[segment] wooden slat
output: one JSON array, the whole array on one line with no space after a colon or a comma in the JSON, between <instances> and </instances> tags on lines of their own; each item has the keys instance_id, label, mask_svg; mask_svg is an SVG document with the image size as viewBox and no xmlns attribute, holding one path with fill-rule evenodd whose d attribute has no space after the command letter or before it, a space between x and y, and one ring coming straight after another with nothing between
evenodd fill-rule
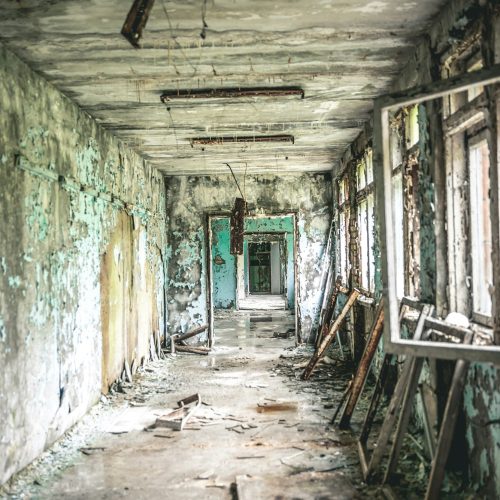
<instances>
[{"instance_id":1,"label":"wooden slat","mask_svg":"<svg viewBox=\"0 0 500 500\"><path fill-rule=\"evenodd\" d=\"M359 364L351 386L351 389L348 400L339 423L339 427L343 429L349 427L350 421L356 405L365 383L369 372L370 367L383 332L384 316L384 311L383 300L381 300L377 309L366 346Z\"/></svg>"}]
</instances>

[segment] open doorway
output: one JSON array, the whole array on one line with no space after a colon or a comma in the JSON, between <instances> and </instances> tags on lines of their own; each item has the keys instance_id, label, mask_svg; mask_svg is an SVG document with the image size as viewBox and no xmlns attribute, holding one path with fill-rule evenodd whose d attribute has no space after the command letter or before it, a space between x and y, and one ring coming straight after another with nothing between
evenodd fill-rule
<instances>
[{"instance_id":1,"label":"open doorway","mask_svg":"<svg viewBox=\"0 0 500 500\"><path fill-rule=\"evenodd\" d=\"M253 294L271 294L271 276L272 272L271 263L271 242L255 242L248 245L248 252L249 264L248 268L249 276L249 292Z\"/></svg>"},{"instance_id":2,"label":"open doorway","mask_svg":"<svg viewBox=\"0 0 500 500\"><path fill-rule=\"evenodd\" d=\"M293 303L288 304L287 295L287 259L288 253L287 249L286 232L271 232L267 233L261 232L247 232L244 237L244 253L237 261L237 267L241 268L237 274L238 284L238 309L270 310L275 309L293 309ZM293 254L291 254L291 263L293 263Z\"/></svg>"},{"instance_id":3,"label":"open doorway","mask_svg":"<svg viewBox=\"0 0 500 500\"><path fill-rule=\"evenodd\" d=\"M208 280L210 316L214 310L277 310L288 311L294 316L296 309L296 277L295 264L297 251L296 222L294 212L281 215L264 215L245 218L243 254L234 256L230 252L230 222L229 215L208 215L209 244L207 256L210 263Z\"/></svg>"}]
</instances>

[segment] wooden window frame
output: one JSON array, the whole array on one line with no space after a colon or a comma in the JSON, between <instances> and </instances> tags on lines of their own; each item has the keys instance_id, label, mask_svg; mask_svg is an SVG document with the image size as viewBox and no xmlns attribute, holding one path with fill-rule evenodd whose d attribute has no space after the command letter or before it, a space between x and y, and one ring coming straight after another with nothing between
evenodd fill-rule
<instances>
[{"instance_id":1,"label":"wooden window frame","mask_svg":"<svg viewBox=\"0 0 500 500\"><path fill-rule=\"evenodd\" d=\"M372 297L375 291L375 265L374 260L370 267L370 257L374 259L374 252L373 248L375 235L375 220L371 223L372 231L370 235L370 225L369 221L370 213L368 199L372 195L372 216L375 212L375 185L373 159L373 152L370 146L365 151L363 155L356 164L355 174L356 180L356 193L355 197L356 205L355 207L358 227L358 239L359 243L357 247L359 267L363 261L362 256L362 252L367 252L367 262L368 268L367 273L368 287L363 286L362 281L361 268L357 279L359 288L367 297ZM367 223L365 227L360 224L360 204L366 202ZM364 164L364 184L360 189L358 177L358 168L360 164ZM366 249L361 248L361 239L360 234L363 229L366 233L366 242L368 246ZM371 155L372 168L372 177L370 182L368 178L368 164L367 160Z\"/></svg>"},{"instance_id":2,"label":"wooden window frame","mask_svg":"<svg viewBox=\"0 0 500 500\"><path fill-rule=\"evenodd\" d=\"M383 291L385 302L384 348L390 353L432 358L489 362L500 365L500 345L494 345L484 340L482 345L472 345L403 339L399 327L399 305L395 288L395 255L391 243L393 239L392 198L391 188L392 172L390 153L389 113L402 107L425 102L467 90L477 85L488 86L500 82L500 63L487 69L435 82L401 92L386 95L374 100L374 164L376 179L378 216L381 236L381 264ZM491 196L491 211L493 256L493 284L495 291L493 298L493 337L497 342L500 337L500 273L494 271L500 268L500 216L496 118L500 108L498 101L498 86L489 89L495 97L495 105L491 104L490 156L497 168L490 168L491 192L497 195Z\"/></svg>"},{"instance_id":3,"label":"wooden window frame","mask_svg":"<svg viewBox=\"0 0 500 500\"><path fill-rule=\"evenodd\" d=\"M349 287L349 277L352 266L352 258L350 250L350 233L351 199L352 193L350 193L349 173L347 168L337 179L337 202L338 224L339 231L338 236L339 245L338 246L338 273L341 277L342 285ZM346 243L345 248L342 248L341 241L341 231L344 231ZM342 269L343 260L340 252L344 252L346 269ZM342 214L344 217L344 224L342 228L341 219ZM344 193L341 194L341 185L344 184Z\"/></svg>"}]
</instances>

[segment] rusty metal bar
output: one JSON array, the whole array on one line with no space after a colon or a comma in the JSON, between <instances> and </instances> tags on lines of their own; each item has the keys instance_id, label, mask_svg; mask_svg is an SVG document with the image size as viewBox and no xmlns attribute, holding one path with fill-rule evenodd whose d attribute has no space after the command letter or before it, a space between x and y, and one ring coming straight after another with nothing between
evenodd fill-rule
<instances>
[{"instance_id":1,"label":"rusty metal bar","mask_svg":"<svg viewBox=\"0 0 500 500\"><path fill-rule=\"evenodd\" d=\"M134 47L138 48L140 47L138 43L147 22L149 15L154 3L154 0L134 0L121 31L121 33Z\"/></svg>"},{"instance_id":2,"label":"rusty metal bar","mask_svg":"<svg viewBox=\"0 0 500 500\"><path fill-rule=\"evenodd\" d=\"M227 136L205 137L190 138L191 146L198 145L219 145L229 143L253 143L276 142L287 142L294 143L294 136L287 134L281 134L277 135L251 136Z\"/></svg>"},{"instance_id":3,"label":"rusty metal bar","mask_svg":"<svg viewBox=\"0 0 500 500\"><path fill-rule=\"evenodd\" d=\"M285 86L283 87L259 87L237 88L224 88L202 89L189 89L169 90L165 91L161 94L160 98L163 103L177 99L196 99L219 98L265 97L272 97L299 96L303 99L305 94L303 88L292 86Z\"/></svg>"}]
</instances>

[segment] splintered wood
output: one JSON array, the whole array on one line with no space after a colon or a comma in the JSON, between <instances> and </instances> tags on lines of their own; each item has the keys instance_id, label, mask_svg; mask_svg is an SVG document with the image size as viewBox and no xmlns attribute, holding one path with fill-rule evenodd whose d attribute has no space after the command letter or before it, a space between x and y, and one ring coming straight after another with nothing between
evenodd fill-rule
<instances>
[{"instance_id":1,"label":"splintered wood","mask_svg":"<svg viewBox=\"0 0 500 500\"><path fill-rule=\"evenodd\" d=\"M201 399L199 394L192 395L177 402L179 408L157 418L154 427L167 427L179 431L183 430L185 425L197 409L201 404Z\"/></svg>"},{"instance_id":2,"label":"splintered wood","mask_svg":"<svg viewBox=\"0 0 500 500\"><path fill-rule=\"evenodd\" d=\"M352 382L349 386L348 399L338 426L344 429L349 427L350 421L360 395L362 391L369 372L370 367L381 338L383 332L384 318L384 307L382 298L379 304L371 329L367 343L357 370Z\"/></svg>"},{"instance_id":3,"label":"splintered wood","mask_svg":"<svg viewBox=\"0 0 500 500\"><path fill-rule=\"evenodd\" d=\"M353 290L339 315L331 325L328 332L323 339L311 358L302 375L302 380L308 380L318 363L324 356L328 348L335 338L339 329L352 306L356 301L360 294L360 290Z\"/></svg>"}]
</instances>

